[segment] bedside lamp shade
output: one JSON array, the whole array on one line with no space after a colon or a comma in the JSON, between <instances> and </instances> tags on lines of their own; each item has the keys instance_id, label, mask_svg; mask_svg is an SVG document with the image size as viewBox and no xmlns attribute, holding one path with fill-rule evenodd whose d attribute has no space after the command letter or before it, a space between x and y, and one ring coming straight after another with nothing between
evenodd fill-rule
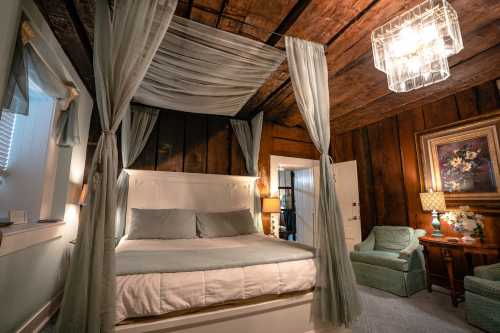
<instances>
[{"instance_id":1,"label":"bedside lamp shade","mask_svg":"<svg viewBox=\"0 0 500 333\"><path fill-rule=\"evenodd\" d=\"M444 194L443 192L427 192L425 193L420 193L420 198L422 206L423 211L445 211L446 209L445 199Z\"/></svg>"},{"instance_id":2,"label":"bedside lamp shade","mask_svg":"<svg viewBox=\"0 0 500 333\"><path fill-rule=\"evenodd\" d=\"M264 198L263 201L263 206L262 211L265 213L280 213L281 211L280 202L279 198L275 197L271 197L273 198Z\"/></svg>"}]
</instances>

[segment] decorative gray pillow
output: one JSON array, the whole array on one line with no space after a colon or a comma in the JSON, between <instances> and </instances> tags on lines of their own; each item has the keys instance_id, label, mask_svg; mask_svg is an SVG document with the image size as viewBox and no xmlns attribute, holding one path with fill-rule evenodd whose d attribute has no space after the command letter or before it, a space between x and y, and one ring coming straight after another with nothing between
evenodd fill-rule
<instances>
[{"instance_id":1,"label":"decorative gray pillow","mask_svg":"<svg viewBox=\"0 0 500 333\"><path fill-rule=\"evenodd\" d=\"M178 209L144 209L132 208L130 226L128 234L128 239L189 239L196 238L196 216L195 211Z\"/></svg>"},{"instance_id":2,"label":"decorative gray pillow","mask_svg":"<svg viewBox=\"0 0 500 333\"><path fill-rule=\"evenodd\" d=\"M197 212L196 215L197 216L196 223L199 237L204 238L229 237L233 236L257 233L252 216L249 210L240 210L236 211L225 212L203 213Z\"/></svg>"}]
</instances>

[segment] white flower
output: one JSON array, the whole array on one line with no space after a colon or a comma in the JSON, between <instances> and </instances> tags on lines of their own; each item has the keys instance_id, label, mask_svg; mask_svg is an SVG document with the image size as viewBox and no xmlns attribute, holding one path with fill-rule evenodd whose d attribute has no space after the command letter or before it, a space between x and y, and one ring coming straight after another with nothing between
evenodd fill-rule
<instances>
[{"instance_id":1,"label":"white flower","mask_svg":"<svg viewBox=\"0 0 500 333\"><path fill-rule=\"evenodd\" d=\"M463 172L467 172L471 170L472 168L472 164L469 162L465 162L464 164L463 162L462 170Z\"/></svg>"},{"instance_id":2,"label":"white flower","mask_svg":"<svg viewBox=\"0 0 500 333\"><path fill-rule=\"evenodd\" d=\"M466 159L471 160L475 159L478 155L478 152L472 151L467 151L466 154Z\"/></svg>"},{"instance_id":3,"label":"white flower","mask_svg":"<svg viewBox=\"0 0 500 333\"><path fill-rule=\"evenodd\" d=\"M459 166L462 162L462 158L458 157L454 157L450 162L450 165L455 168Z\"/></svg>"},{"instance_id":4,"label":"white flower","mask_svg":"<svg viewBox=\"0 0 500 333\"><path fill-rule=\"evenodd\" d=\"M456 181L451 181L450 184L453 192L454 191L459 191L461 187L460 183Z\"/></svg>"},{"instance_id":5,"label":"white flower","mask_svg":"<svg viewBox=\"0 0 500 333\"><path fill-rule=\"evenodd\" d=\"M469 231L473 231L476 227L476 222L474 220L470 219L467 219L463 222L463 226L465 230Z\"/></svg>"}]
</instances>

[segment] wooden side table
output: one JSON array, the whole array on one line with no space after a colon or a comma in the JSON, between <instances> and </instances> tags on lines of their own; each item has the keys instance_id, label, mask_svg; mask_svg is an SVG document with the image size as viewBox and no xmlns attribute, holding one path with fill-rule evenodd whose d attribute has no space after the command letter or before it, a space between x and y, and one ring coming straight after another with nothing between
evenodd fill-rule
<instances>
[{"instance_id":1,"label":"wooden side table","mask_svg":"<svg viewBox=\"0 0 500 333\"><path fill-rule=\"evenodd\" d=\"M487 244L479 241L469 242L464 242L460 240L457 242L450 241L447 237L439 238L430 236L420 237L420 242L424 248L424 253L426 264L427 286L428 291L432 292L432 282L435 275L430 272L430 248L435 248L439 249L441 257L445 264L448 277L451 298L453 306L457 306L460 300L462 300L463 296L456 287L455 272L453 262L453 252L459 252L465 257L467 265L467 273L472 276L473 272L473 268L472 255L480 255L482 259L482 264L488 264L488 256L493 256L500 259L500 246L495 244Z\"/></svg>"}]
</instances>

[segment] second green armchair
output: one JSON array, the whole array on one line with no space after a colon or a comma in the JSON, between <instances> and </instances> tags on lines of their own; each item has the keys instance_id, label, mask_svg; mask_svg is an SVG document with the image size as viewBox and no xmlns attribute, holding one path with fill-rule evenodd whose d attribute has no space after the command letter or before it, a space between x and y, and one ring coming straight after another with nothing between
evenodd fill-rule
<instances>
[{"instance_id":1,"label":"second green armchair","mask_svg":"<svg viewBox=\"0 0 500 333\"><path fill-rule=\"evenodd\" d=\"M466 276L464 282L466 293L465 292L466 313L467 319L471 324L491 333L500 333L500 263L492 265L475 267L474 272L474 276Z\"/></svg>"},{"instance_id":2,"label":"second green armchair","mask_svg":"<svg viewBox=\"0 0 500 333\"><path fill-rule=\"evenodd\" d=\"M350 255L357 282L360 284L387 291L402 296L408 296L416 292L425 288L425 266L421 247L418 238L424 236L426 232L420 229L415 230L409 227L379 226L375 226L365 241L356 245Z\"/></svg>"}]
</instances>

